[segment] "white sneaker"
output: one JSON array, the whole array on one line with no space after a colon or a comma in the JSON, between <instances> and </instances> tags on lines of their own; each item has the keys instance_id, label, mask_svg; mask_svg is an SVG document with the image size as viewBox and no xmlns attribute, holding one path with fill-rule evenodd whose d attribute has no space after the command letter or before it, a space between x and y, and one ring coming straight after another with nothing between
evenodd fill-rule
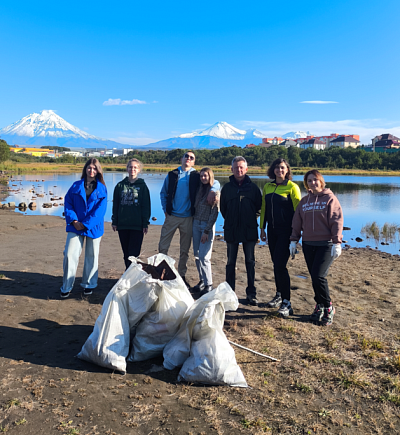
<instances>
[{"instance_id":1,"label":"white sneaker","mask_svg":"<svg viewBox=\"0 0 400 435\"><path fill-rule=\"evenodd\" d=\"M291 306L291 302L285 299L284 299L278 311L278 314L283 317L285 318L291 315L293 315L293 310Z\"/></svg>"}]
</instances>

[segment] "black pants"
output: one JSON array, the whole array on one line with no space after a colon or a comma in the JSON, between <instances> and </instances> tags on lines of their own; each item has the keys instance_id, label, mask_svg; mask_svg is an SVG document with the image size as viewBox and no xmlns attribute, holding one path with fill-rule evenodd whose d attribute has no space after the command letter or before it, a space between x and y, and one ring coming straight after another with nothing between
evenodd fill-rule
<instances>
[{"instance_id":1,"label":"black pants","mask_svg":"<svg viewBox=\"0 0 400 435\"><path fill-rule=\"evenodd\" d=\"M329 308L331 300L328 284L326 277L333 260L331 254L332 244L324 246L316 246L310 245L303 241L303 251L306 263L310 274L315 295L314 298L317 304L321 304L325 307Z\"/></svg>"},{"instance_id":2,"label":"black pants","mask_svg":"<svg viewBox=\"0 0 400 435\"><path fill-rule=\"evenodd\" d=\"M256 241L252 241L248 242L242 243L243 250L245 258L245 263L247 275L247 285L246 292L247 296L252 297L256 297L255 278L255 247ZM226 268L226 280L233 290L235 290L235 272L237 256L238 251L239 243L227 243L227 256L228 258Z\"/></svg>"},{"instance_id":3,"label":"black pants","mask_svg":"<svg viewBox=\"0 0 400 435\"><path fill-rule=\"evenodd\" d=\"M268 235L268 244L274 268L274 274L277 292L281 293L281 298L290 301L290 277L286 266L290 255L289 250L291 228L286 231L284 230L276 230L267 228Z\"/></svg>"},{"instance_id":4,"label":"black pants","mask_svg":"<svg viewBox=\"0 0 400 435\"><path fill-rule=\"evenodd\" d=\"M124 230L118 230L119 237L124 256L124 261L127 270L132 262L127 259L131 256L138 257L140 253L143 240L143 230L131 230L128 229Z\"/></svg>"}]
</instances>

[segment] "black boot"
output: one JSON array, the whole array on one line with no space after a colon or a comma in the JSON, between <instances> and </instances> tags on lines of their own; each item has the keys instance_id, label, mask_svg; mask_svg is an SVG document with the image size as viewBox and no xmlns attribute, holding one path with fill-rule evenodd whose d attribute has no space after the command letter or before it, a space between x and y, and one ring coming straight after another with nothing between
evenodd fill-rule
<instances>
[{"instance_id":1,"label":"black boot","mask_svg":"<svg viewBox=\"0 0 400 435\"><path fill-rule=\"evenodd\" d=\"M191 288L191 291L195 293L203 291L205 287L204 283L201 279L198 284Z\"/></svg>"}]
</instances>

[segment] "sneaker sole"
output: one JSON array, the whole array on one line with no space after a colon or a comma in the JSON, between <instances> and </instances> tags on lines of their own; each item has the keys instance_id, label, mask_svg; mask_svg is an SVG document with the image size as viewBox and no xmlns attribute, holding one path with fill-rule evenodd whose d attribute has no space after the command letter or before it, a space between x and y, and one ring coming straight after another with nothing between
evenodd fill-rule
<instances>
[{"instance_id":1,"label":"sneaker sole","mask_svg":"<svg viewBox=\"0 0 400 435\"><path fill-rule=\"evenodd\" d=\"M83 295L86 296L94 294L93 293L92 291L88 292L85 292L84 290Z\"/></svg>"},{"instance_id":2,"label":"sneaker sole","mask_svg":"<svg viewBox=\"0 0 400 435\"><path fill-rule=\"evenodd\" d=\"M289 313L287 315L282 313L279 313L278 311L278 315L283 318L286 318L294 314L292 313L294 312L292 308L290 308Z\"/></svg>"},{"instance_id":3,"label":"sneaker sole","mask_svg":"<svg viewBox=\"0 0 400 435\"><path fill-rule=\"evenodd\" d=\"M70 296L71 292L63 293L61 291L60 296L63 300L64 299L68 298Z\"/></svg>"}]
</instances>

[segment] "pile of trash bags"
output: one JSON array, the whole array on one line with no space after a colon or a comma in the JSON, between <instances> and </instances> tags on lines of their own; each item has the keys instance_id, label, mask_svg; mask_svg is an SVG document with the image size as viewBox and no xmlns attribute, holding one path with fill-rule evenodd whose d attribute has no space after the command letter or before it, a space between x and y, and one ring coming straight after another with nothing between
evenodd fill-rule
<instances>
[{"instance_id":1,"label":"pile of trash bags","mask_svg":"<svg viewBox=\"0 0 400 435\"><path fill-rule=\"evenodd\" d=\"M94 363L100 366L126 373L126 361L141 361L164 355L164 368L171 370L182 366L179 375L180 380L217 385L226 385L248 387L245 379L236 361L235 354L223 331L223 327L226 311L235 311L238 306L238 298L227 283L223 283L217 288L195 301L174 266L175 261L166 255L158 254L149 258L145 264L130 256L132 263L106 297L93 331L78 354L78 358Z\"/></svg>"}]
</instances>

